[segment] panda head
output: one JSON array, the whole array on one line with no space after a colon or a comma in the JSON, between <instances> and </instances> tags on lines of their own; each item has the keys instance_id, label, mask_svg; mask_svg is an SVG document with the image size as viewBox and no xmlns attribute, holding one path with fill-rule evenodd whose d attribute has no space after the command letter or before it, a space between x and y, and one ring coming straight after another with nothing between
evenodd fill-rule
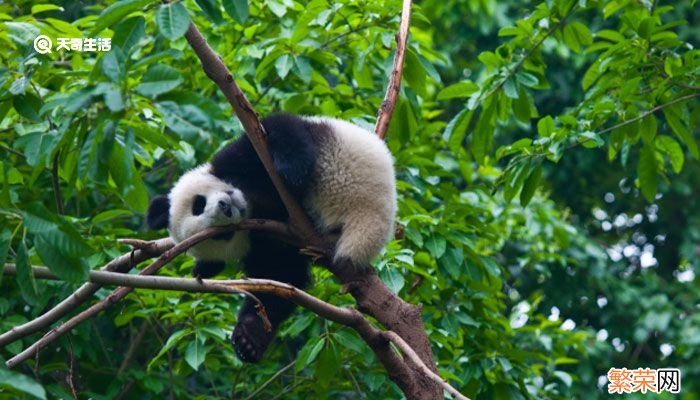
<instances>
[{"instance_id":1,"label":"panda head","mask_svg":"<svg viewBox=\"0 0 700 400\"><path fill-rule=\"evenodd\" d=\"M220 226L237 223L248 217L249 213L246 200L240 190L211 174L211 168L210 164L204 164L184 174L175 184L168 195L160 195L153 198L149 206L147 217L148 226L152 229L168 228L171 236L175 241L179 242L209 227Z\"/></svg>"}]
</instances>

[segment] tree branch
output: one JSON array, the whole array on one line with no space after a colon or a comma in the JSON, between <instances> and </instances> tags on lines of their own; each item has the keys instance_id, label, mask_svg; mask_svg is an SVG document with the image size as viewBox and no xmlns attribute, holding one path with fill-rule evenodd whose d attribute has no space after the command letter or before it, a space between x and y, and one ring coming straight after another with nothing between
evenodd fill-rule
<instances>
[{"instance_id":1,"label":"tree branch","mask_svg":"<svg viewBox=\"0 0 700 400\"><path fill-rule=\"evenodd\" d=\"M403 354L409 358L415 363L420 366L424 373L442 386L452 396L460 400L471 400L463 395L437 374L425 366L425 365L420 358L410 346L398 335L395 332L389 331L382 333L400 349Z\"/></svg>"},{"instance_id":2,"label":"tree branch","mask_svg":"<svg viewBox=\"0 0 700 400\"><path fill-rule=\"evenodd\" d=\"M134 288L141 288L183 291L193 293L238 293L245 292L268 293L286 298L324 318L353 328L372 347L391 375L409 377L407 368L382 338L382 332L373 327L356 309L338 307L325 302L293 286L284 283L263 279L223 280L202 280L154 276L134 275L102 271L91 271L89 276L91 283L117 285L121 286L106 298L50 332L37 342L6 362L7 366L11 368L32 356L60 335L68 331L77 324L99 312L123 297ZM44 267L33 267L32 271L37 279L57 279L56 275ZM172 259L181 249L177 245L165 253L142 273L165 259ZM5 264L4 273L16 276L16 267L12 264ZM411 379L400 379L408 383Z\"/></svg>"},{"instance_id":3,"label":"tree branch","mask_svg":"<svg viewBox=\"0 0 700 400\"><path fill-rule=\"evenodd\" d=\"M0 346L4 346L38 331L54 323L85 302L99 289L101 285L89 282L84 284L67 298L42 315L24 324L15 327L0 335ZM136 243L141 245L134 245L137 249L121 256L106 264L101 270L105 271L126 272L138 264L146 260L159 255L172 248L176 244L169 238L152 241L138 241L131 239L120 240L124 243L132 245ZM252 230L265 232L293 245L299 245L299 240L291 232L287 224L278 221L250 219L237 224L219 228L224 232L228 232L236 230ZM207 238L212 236L205 234Z\"/></svg>"},{"instance_id":4,"label":"tree branch","mask_svg":"<svg viewBox=\"0 0 700 400\"><path fill-rule=\"evenodd\" d=\"M0 335L0 347L1 347L34 333L52 324L86 301L96 292L100 289L101 285L93 283L85 283L72 294L61 302L45 313L35 319L21 325L12 328L8 331ZM170 238L166 238L150 242L152 244L150 250L137 250L124 254L105 265L101 270L104 271L127 272L134 266L171 248L174 244Z\"/></svg>"},{"instance_id":5,"label":"tree branch","mask_svg":"<svg viewBox=\"0 0 700 400\"><path fill-rule=\"evenodd\" d=\"M396 40L397 46L392 70L384 99L379 110L375 127L375 132L382 140L386 135L399 93L401 79L410 24L411 8L412 0L403 0L400 25Z\"/></svg>"},{"instance_id":6,"label":"tree branch","mask_svg":"<svg viewBox=\"0 0 700 400\"><path fill-rule=\"evenodd\" d=\"M192 236L185 240L167 249L152 263L138 274L143 275L152 275L178 255L200 242L219 234L239 230L266 230L274 232L283 232L285 224L273 221L259 220L246 220L239 224L226 226L209 228ZM131 287L121 287L114 290L110 295L81 312L62 324L46 333L42 338L5 363L11 368L34 355L58 338L71 330L80 323L102 311L123 298L132 291ZM63 315L83 302L101 286L97 285L85 291L88 295L84 295L83 301L77 303L73 301L60 303L63 307L52 315ZM15 338L24 336L16 333L12 334L12 330L6 334ZM47 317L40 326L45 326L53 322ZM90 273L105 273L105 271L93 271ZM75 296L75 292L71 297Z\"/></svg>"}]
</instances>

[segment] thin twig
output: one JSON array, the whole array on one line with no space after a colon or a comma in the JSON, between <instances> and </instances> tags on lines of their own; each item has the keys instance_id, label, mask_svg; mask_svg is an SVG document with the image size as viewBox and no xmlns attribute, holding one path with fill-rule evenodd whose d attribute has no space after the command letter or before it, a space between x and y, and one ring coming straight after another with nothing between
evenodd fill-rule
<instances>
[{"instance_id":1,"label":"thin twig","mask_svg":"<svg viewBox=\"0 0 700 400\"><path fill-rule=\"evenodd\" d=\"M417 365L421 368L424 373L440 385L452 396L460 400L470 400L469 398L463 395L424 364L420 357L415 352L399 335L392 331L386 331L382 333L385 336L400 349L402 353L413 361Z\"/></svg>"},{"instance_id":2,"label":"thin twig","mask_svg":"<svg viewBox=\"0 0 700 400\"><path fill-rule=\"evenodd\" d=\"M64 209L62 197L60 189L59 174L58 167L59 169L59 161L60 151L57 151L53 159L51 173L52 180L52 184L57 213L60 215L64 215Z\"/></svg>"},{"instance_id":3,"label":"thin twig","mask_svg":"<svg viewBox=\"0 0 700 400\"><path fill-rule=\"evenodd\" d=\"M375 132L379 137L383 139L387 132L389 125L397 100L400 88L401 78L404 64L405 54L410 24L411 8L412 0L403 0L402 10L399 31L396 37L397 46L392 70L384 99L379 110L375 127Z\"/></svg>"},{"instance_id":4,"label":"thin twig","mask_svg":"<svg viewBox=\"0 0 700 400\"><path fill-rule=\"evenodd\" d=\"M13 154L18 156L22 158L26 158L26 156L22 153L3 144L0 144L0 149L2 149Z\"/></svg>"},{"instance_id":5,"label":"thin twig","mask_svg":"<svg viewBox=\"0 0 700 400\"><path fill-rule=\"evenodd\" d=\"M696 92L685 96L680 97L666 103L656 106L649 110L641 114L634 118L622 122L602 130L598 132L598 135L602 135L610 132L616 129L620 128L638 121L643 119L665 108L688 100L700 96L700 92ZM572 148L589 141L594 139L587 139L582 141L573 143L568 146L568 148Z\"/></svg>"},{"instance_id":6,"label":"thin twig","mask_svg":"<svg viewBox=\"0 0 700 400\"><path fill-rule=\"evenodd\" d=\"M287 365L280 369L275 374L262 384L248 396L244 400L251 400L266 387L270 384L277 378L296 364L296 359Z\"/></svg>"},{"instance_id":7,"label":"thin twig","mask_svg":"<svg viewBox=\"0 0 700 400\"><path fill-rule=\"evenodd\" d=\"M141 343L148 329L148 323L145 319L141 324L141 325L135 337L131 341L126 353L120 366L117 373L117 376L121 376L126 370L131 360L134 356L136 354L136 350L141 347Z\"/></svg>"}]
</instances>

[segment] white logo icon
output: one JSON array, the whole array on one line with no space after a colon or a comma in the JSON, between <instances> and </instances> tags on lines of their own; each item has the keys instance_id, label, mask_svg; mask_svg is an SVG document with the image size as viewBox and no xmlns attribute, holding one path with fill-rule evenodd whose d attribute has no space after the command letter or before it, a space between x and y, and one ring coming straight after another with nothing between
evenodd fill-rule
<instances>
[{"instance_id":1,"label":"white logo icon","mask_svg":"<svg viewBox=\"0 0 700 400\"><path fill-rule=\"evenodd\" d=\"M51 52L52 45L52 41L48 36L44 35L38 35L34 41L34 48L37 53L42 54L46 54Z\"/></svg>"}]
</instances>

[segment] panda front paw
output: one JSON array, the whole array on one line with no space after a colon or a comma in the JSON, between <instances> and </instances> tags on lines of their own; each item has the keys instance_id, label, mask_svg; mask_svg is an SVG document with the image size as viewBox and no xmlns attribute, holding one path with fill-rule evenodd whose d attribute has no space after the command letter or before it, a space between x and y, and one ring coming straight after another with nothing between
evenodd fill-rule
<instances>
[{"instance_id":1,"label":"panda front paw","mask_svg":"<svg viewBox=\"0 0 700 400\"><path fill-rule=\"evenodd\" d=\"M265 327L262 320L256 315L247 315L240 319L233 332L231 340L234 349L239 359L245 362L256 363L260 361L264 353L275 334L274 331L268 331Z\"/></svg>"}]
</instances>

